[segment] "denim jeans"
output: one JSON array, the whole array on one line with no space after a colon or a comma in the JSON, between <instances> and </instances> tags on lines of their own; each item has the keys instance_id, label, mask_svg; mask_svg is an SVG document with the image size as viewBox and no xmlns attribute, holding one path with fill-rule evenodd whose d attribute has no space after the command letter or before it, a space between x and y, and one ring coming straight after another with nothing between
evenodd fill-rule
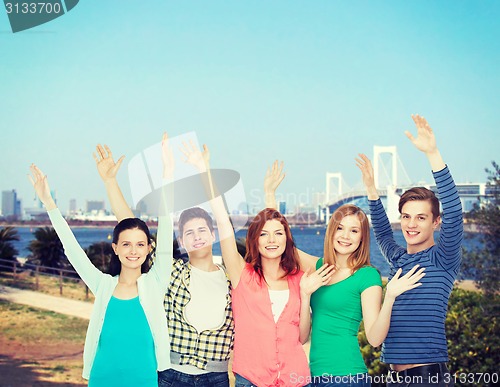
<instances>
[{"instance_id":1,"label":"denim jeans","mask_svg":"<svg viewBox=\"0 0 500 387\"><path fill-rule=\"evenodd\" d=\"M248 380L241 376L237 374L235 374L235 387L257 387L257 386Z\"/></svg>"},{"instance_id":2,"label":"denim jeans","mask_svg":"<svg viewBox=\"0 0 500 387\"><path fill-rule=\"evenodd\" d=\"M247 379L237 374L235 374L235 380L236 378L235 387L258 387L258 386ZM305 386L302 387L311 387L311 385L309 384Z\"/></svg>"},{"instance_id":3,"label":"denim jeans","mask_svg":"<svg viewBox=\"0 0 500 387\"><path fill-rule=\"evenodd\" d=\"M227 372L213 372L197 375L193 375L180 372L173 369L168 369L158 373L158 386L161 387L229 387L229 377Z\"/></svg>"},{"instance_id":4,"label":"denim jeans","mask_svg":"<svg viewBox=\"0 0 500 387\"><path fill-rule=\"evenodd\" d=\"M396 387L409 387L413 386L426 387L450 387L454 386L454 377L449 371L445 363L436 363L433 364L415 367L401 372L389 371L387 378L387 386Z\"/></svg>"},{"instance_id":5,"label":"denim jeans","mask_svg":"<svg viewBox=\"0 0 500 387\"><path fill-rule=\"evenodd\" d=\"M313 386L316 387L370 387L371 385L370 379L367 374L350 374L352 375L338 376L329 375L315 376L313 379Z\"/></svg>"}]
</instances>

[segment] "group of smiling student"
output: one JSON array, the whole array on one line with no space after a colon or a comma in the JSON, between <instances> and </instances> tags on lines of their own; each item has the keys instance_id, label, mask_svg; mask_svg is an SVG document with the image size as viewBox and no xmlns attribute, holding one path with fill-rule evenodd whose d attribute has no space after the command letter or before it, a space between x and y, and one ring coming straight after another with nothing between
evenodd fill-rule
<instances>
[{"instance_id":1,"label":"group of smiling student","mask_svg":"<svg viewBox=\"0 0 500 387\"><path fill-rule=\"evenodd\" d=\"M453 179L438 150L433 131L423 117L414 115L418 136L405 132L415 147L426 155L431 166L443 210L441 217L439 201L431 190L419 186L406 191L400 198L401 227L407 246L398 246L375 186L373 170L370 160L362 154L356 159L368 196L372 224L378 245L390 265L390 276L383 298L381 275L370 263L368 218L360 208L349 204L341 206L332 214L327 227L322 258L312 256L296 248L287 219L276 210L275 192L285 175L276 161L268 170L264 182L266 207L249 224L244 258L238 251L232 224L210 173L208 148L199 151L193 144L184 144L182 150L188 163L196 167L203 180L217 227L224 266L214 263L212 245L216 239L211 216L200 207L183 210L178 221L178 239L190 260L173 259L173 155L165 134L162 143L164 189L162 193L154 261L150 255L153 249L151 236L145 223L134 217L115 179L124 157L115 162L109 148L98 146L94 157L118 223L113 232L113 255L109 273L103 273L94 267L78 243L52 198L46 176L35 165L31 166L31 180L64 247L67 257L96 298L85 341L83 377L89 380L89 386L184 386L229 387L229 361L231 357L236 386L370 386L370 379L358 345L358 331L362 319L369 344L382 345L382 361L391 365L386 384L393 386L429 385L442 386L454 384L445 363L448 359L444 324L449 296L458 271L463 230L461 204ZM311 333L309 362L303 348ZM439 241L435 245L433 232L441 222Z\"/></svg>"}]
</instances>

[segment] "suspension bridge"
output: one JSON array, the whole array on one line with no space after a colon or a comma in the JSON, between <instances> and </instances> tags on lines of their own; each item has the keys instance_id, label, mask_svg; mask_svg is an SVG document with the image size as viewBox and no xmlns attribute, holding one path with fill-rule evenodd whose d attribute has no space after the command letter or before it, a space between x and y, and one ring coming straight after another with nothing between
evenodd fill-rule
<instances>
[{"instance_id":1,"label":"suspension bridge","mask_svg":"<svg viewBox=\"0 0 500 387\"><path fill-rule=\"evenodd\" d=\"M413 186L422 186L437 192L436 184L420 183L412 182L398 155L396 146L377 146L373 147L373 161L375 185L386 210L390 222L395 223L399 221L398 201L402 193ZM368 212L368 202L364 188L351 188L347 186L340 172L331 173L326 174L326 189L325 200L321 211L323 220L327 221L335 210L343 204L354 204ZM494 187L489 187L484 183L456 183L464 211L469 212L478 201L486 200L493 195Z\"/></svg>"}]
</instances>

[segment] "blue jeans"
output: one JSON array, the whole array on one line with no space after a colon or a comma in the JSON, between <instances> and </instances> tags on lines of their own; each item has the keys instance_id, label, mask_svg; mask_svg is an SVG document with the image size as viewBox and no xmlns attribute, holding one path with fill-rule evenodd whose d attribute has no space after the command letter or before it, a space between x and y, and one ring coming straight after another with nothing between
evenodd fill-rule
<instances>
[{"instance_id":1,"label":"blue jeans","mask_svg":"<svg viewBox=\"0 0 500 387\"><path fill-rule=\"evenodd\" d=\"M229 377L227 372L213 372L197 375L193 375L180 372L173 369L168 369L158 373L158 386L161 387L229 387Z\"/></svg>"},{"instance_id":2,"label":"blue jeans","mask_svg":"<svg viewBox=\"0 0 500 387\"><path fill-rule=\"evenodd\" d=\"M237 374L235 374L235 380L236 378L235 387L258 387L258 386L247 379ZM307 386L303 386L306 387L311 387L311 385L309 383Z\"/></svg>"},{"instance_id":3,"label":"blue jeans","mask_svg":"<svg viewBox=\"0 0 500 387\"><path fill-rule=\"evenodd\" d=\"M235 387L257 387L257 386L245 378L237 374L233 374L235 375Z\"/></svg>"},{"instance_id":4,"label":"blue jeans","mask_svg":"<svg viewBox=\"0 0 500 387\"><path fill-rule=\"evenodd\" d=\"M367 374L350 374L352 375L338 376L329 375L317 376L313 377L313 386L316 387L370 387L371 385L370 379Z\"/></svg>"},{"instance_id":5,"label":"blue jeans","mask_svg":"<svg viewBox=\"0 0 500 387\"><path fill-rule=\"evenodd\" d=\"M387 376L387 386L396 387L409 387L413 386L426 387L450 387L454 386L454 376L449 371L445 363L436 363L432 364L411 368L401 372L391 371L390 370Z\"/></svg>"}]
</instances>

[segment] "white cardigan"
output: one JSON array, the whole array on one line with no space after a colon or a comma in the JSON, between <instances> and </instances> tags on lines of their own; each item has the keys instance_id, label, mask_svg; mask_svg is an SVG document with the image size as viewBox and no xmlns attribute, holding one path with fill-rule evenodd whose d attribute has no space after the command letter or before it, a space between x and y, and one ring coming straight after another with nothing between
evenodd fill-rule
<instances>
[{"instance_id":1,"label":"white cardigan","mask_svg":"<svg viewBox=\"0 0 500 387\"><path fill-rule=\"evenodd\" d=\"M157 237L156 258L149 272L141 275L137 280L140 303L145 313L153 338L158 368L158 372L171 367L170 358L170 343L167 322L164 307L164 297L170 280L173 252L173 226L170 217L160 215L158 226ZM85 340L84 355L83 377L88 380L95 356L108 303L118 282L118 276L113 277L103 273L94 266L80 246L58 208L48 211L52 224L63 245L65 253L72 265L95 296L95 300Z\"/></svg>"}]
</instances>

